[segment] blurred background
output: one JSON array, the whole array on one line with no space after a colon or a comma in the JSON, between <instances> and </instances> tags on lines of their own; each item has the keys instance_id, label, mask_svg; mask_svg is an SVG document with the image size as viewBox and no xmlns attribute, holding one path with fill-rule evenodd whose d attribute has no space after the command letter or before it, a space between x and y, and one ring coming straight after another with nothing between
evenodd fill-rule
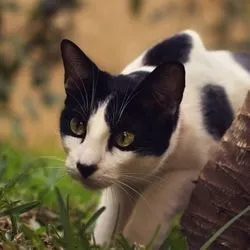
<instances>
[{"instance_id":1,"label":"blurred background","mask_svg":"<svg viewBox=\"0 0 250 250\"><path fill-rule=\"evenodd\" d=\"M157 42L187 28L194 29L200 33L208 49L227 49L243 51L250 49L250 2L246 0L128 0L119 1L115 0L33 0L1 0L0 7L0 140L23 148L48 149L60 149L58 125L58 119L63 103L64 96L63 77L63 70L60 58L59 44L62 38L67 38L72 40L76 43L103 69L116 74L121 71L123 67L136 57L145 49Z\"/></svg>"}]
</instances>

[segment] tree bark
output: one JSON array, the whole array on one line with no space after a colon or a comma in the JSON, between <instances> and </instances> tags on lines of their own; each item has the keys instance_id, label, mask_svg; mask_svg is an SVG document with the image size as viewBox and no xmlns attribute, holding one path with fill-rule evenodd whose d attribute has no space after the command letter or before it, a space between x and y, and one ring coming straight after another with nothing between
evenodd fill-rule
<instances>
[{"instance_id":1,"label":"tree bark","mask_svg":"<svg viewBox=\"0 0 250 250\"><path fill-rule=\"evenodd\" d=\"M195 250L200 248L216 231L244 209L250 205L250 90L245 101L228 131L226 132L221 141L217 152L214 156L206 165L201 173L196 186L192 194L189 205L182 218L181 224L183 232L187 239L190 250ZM244 250L250 249L250 212L240 218L221 234L209 249Z\"/></svg>"}]
</instances>

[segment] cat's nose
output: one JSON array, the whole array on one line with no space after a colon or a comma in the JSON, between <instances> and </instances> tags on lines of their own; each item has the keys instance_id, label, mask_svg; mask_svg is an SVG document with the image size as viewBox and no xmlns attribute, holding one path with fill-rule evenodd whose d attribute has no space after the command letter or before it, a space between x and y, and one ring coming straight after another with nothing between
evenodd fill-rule
<instances>
[{"instance_id":1,"label":"cat's nose","mask_svg":"<svg viewBox=\"0 0 250 250\"><path fill-rule=\"evenodd\" d=\"M87 165L79 163L77 163L77 168L78 170L84 178L88 178L91 175L97 170L97 166L95 165Z\"/></svg>"}]
</instances>

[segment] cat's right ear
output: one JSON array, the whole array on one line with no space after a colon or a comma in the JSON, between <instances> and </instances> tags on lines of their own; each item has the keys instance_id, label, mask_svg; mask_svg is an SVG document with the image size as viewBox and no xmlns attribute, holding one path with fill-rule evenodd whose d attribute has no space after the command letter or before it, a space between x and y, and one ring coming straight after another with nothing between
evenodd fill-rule
<instances>
[{"instance_id":1,"label":"cat's right ear","mask_svg":"<svg viewBox=\"0 0 250 250\"><path fill-rule=\"evenodd\" d=\"M78 46L71 41L66 39L64 39L61 43L61 53L64 67L65 75L65 88L69 88L73 81L74 82L82 81L86 80L91 79L92 76L98 68L97 67L87 56Z\"/></svg>"}]
</instances>

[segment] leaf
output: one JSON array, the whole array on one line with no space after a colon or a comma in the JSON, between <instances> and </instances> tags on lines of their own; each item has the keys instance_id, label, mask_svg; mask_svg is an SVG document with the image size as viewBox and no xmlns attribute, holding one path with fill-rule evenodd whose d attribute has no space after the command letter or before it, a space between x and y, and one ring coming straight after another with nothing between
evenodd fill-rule
<instances>
[{"instance_id":1,"label":"leaf","mask_svg":"<svg viewBox=\"0 0 250 250\"><path fill-rule=\"evenodd\" d=\"M59 213L62 225L63 226L64 236L63 240L65 249L68 250L72 250L81 249L80 246L79 242L74 236L73 229L70 223L70 222L67 205L66 205L61 193L59 189L56 186L55 190L57 198L58 207L59 209Z\"/></svg>"},{"instance_id":2,"label":"leaf","mask_svg":"<svg viewBox=\"0 0 250 250\"><path fill-rule=\"evenodd\" d=\"M21 231L24 235L26 239L27 238L32 244L32 249L38 249L36 250L43 249L44 249L44 246L41 240L41 236L34 231L29 227L24 224L23 223L20 227L20 233Z\"/></svg>"},{"instance_id":3,"label":"leaf","mask_svg":"<svg viewBox=\"0 0 250 250\"><path fill-rule=\"evenodd\" d=\"M122 235L119 235L119 236L116 241L118 245L119 244L124 250L133 250L134 248L134 246L129 244L129 243L126 238Z\"/></svg>"},{"instance_id":4,"label":"leaf","mask_svg":"<svg viewBox=\"0 0 250 250\"><path fill-rule=\"evenodd\" d=\"M13 240L15 236L15 234L16 236L18 232L17 219L16 215L12 214L11 213L10 217L12 228L11 236L11 240Z\"/></svg>"},{"instance_id":5,"label":"leaf","mask_svg":"<svg viewBox=\"0 0 250 250\"><path fill-rule=\"evenodd\" d=\"M18 174L8 181L4 188L6 191L11 189L12 188L27 175L26 174L25 172L20 172L22 173Z\"/></svg>"},{"instance_id":6,"label":"leaf","mask_svg":"<svg viewBox=\"0 0 250 250\"><path fill-rule=\"evenodd\" d=\"M187 244L185 239L182 235L180 231L180 230L179 226L174 226L172 230L167 237L163 243L160 248L160 250L180 250L188 249Z\"/></svg>"},{"instance_id":7,"label":"leaf","mask_svg":"<svg viewBox=\"0 0 250 250\"><path fill-rule=\"evenodd\" d=\"M150 250L152 247L154 243L154 242L158 235L160 230L160 225L158 225L152 237L149 242L146 246L145 250Z\"/></svg>"},{"instance_id":8,"label":"leaf","mask_svg":"<svg viewBox=\"0 0 250 250\"><path fill-rule=\"evenodd\" d=\"M40 205L40 202L38 201L32 201L34 202L29 202L24 204L15 206L16 207L11 207L1 212L0 211L0 216L5 216L14 214L19 215L28 211Z\"/></svg>"},{"instance_id":9,"label":"leaf","mask_svg":"<svg viewBox=\"0 0 250 250\"><path fill-rule=\"evenodd\" d=\"M95 212L87 222L82 228L81 231L83 234L88 228L89 230L89 227L95 223L95 222L104 211L106 209L105 207L101 207L100 209Z\"/></svg>"},{"instance_id":10,"label":"leaf","mask_svg":"<svg viewBox=\"0 0 250 250\"><path fill-rule=\"evenodd\" d=\"M5 171L6 173L7 165L7 160L5 155L1 155L0 158L0 181L3 179L4 175Z\"/></svg>"},{"instance_id":11,"label":"leaf","mask_svg":"<svg viewBox=\"0 0 250 250\"><path fill-rule=\"evenodd\" d=\"M19 174L18 174L11 179L9 180L8 181L2 189L1 187L0 194L0 200L4 193L7 193L5 192L9 191L19 182L25 178L28 174L27 170L25 171L23 171Z\"/></svg>"}]
</instances>

